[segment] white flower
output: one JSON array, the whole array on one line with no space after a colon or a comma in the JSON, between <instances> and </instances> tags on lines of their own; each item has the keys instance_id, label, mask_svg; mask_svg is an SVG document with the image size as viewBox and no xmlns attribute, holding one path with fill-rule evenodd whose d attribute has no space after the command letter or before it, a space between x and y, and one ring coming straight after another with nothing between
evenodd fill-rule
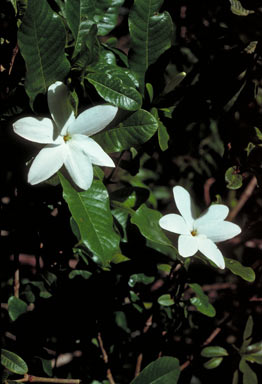
<instances>
[{"instance_id":1,"label":"white flower","mask_svg":"<svg viewBox=\"0 0 262 384\"><path fill-rule=\"evenodd\" d=\"M61 82L57 82L48 87L48 104L52 119L48 118L25 117L18 120L13 124L14 131L20 136L28 140L38 143L47 144L39 153L34 160L30 168L28 175L28 182L33 185L41 182L49 178L53 175L64 165L75 184L82 189L86 190L91 186L93 178L93 169L92 164L113 167L115 166L112 160L96 142L89 137L105 128L114 118L117 112L117 108L109 105L99 105L84 111L76 119L72 108L68 101L68 91L66 86Z\"/></svg>"},{"instance_id":2,"label":"white flower","mask_svg":"<svg viewBox=\"0 0 262 384\"><path fill-rule=\"evenodd\" d=\"M215 242L225 241L236 236L241 232L241 228L237 225L225 220L229 212L228 206L217 204L211 205L199 218L195 219L193 211L193 204L189 193L183 188L183 187L177 186L173 188L173 192L176 205L181 215L175 214L170 214L164 215L159 221L159 225L164 229L179 234L178 243L178 252L183 257L192 257L198 250L219 267L219 268L224 269L225 265L224 259L222 254L215 244Z\"/></svg>"}]
</instances>

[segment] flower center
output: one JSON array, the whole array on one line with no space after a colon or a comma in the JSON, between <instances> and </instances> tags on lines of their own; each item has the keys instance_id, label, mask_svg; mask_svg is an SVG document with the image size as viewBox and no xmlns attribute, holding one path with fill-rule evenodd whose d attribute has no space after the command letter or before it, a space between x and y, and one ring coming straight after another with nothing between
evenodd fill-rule
<instances>
[{"instance_id":1,"label":"flower center","mask_svg":"<svg viewBox=\"0 0 262 384\"><path fill-rule=\"evenodd\" d=\"M197 229L196 231L195 229L191 231L191 235L193 236L197 236Z\"/></svg>"},{"instance_id":2,"label":"flower center","mask_svg":"<svg viewBox=\"0 0 262 384\"><path fill-rule=\"evenodd\" d=\"M67 134L63 136L63 139L65 143L71 139L71 136L68 134Z\"/></svg>"}]
</instances>

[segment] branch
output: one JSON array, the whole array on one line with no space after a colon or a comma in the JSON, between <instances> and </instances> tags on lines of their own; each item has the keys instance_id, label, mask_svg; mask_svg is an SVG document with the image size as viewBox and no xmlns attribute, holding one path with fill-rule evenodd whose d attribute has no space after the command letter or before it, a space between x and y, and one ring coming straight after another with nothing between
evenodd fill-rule
<instances>
[{"instance_id":1,"label":"branch","mask_svg":"<svg viewBox=\"0 0 262 384\"><path fill-rule=\"evenodd\" d=\"M232 220L235 218L246 202L250 197L252 194L254 190L257 185L257 180L255 176L253 176L251 180L241 195L236 206L231 211L228 216L227 220L231 221Z\"/></svg>"},{"instance_id":2,"label":"branch","mask_svg":"<svg viewBox=\"0 0 262 384\"><path fill-rule=\"evenodd\" d=\"M49 383L68 384L80 384L81 380L79 379L69 379L51 378L39 377L31 375L25 374L23 378L18 380L12 380L15 381L17 383L23 383L27 382L32 383L30 382Z\"/></svg>"},{"instance_id":3,"label":"branch","mask_svg":"<svg viewBox=\"0 0 262 384\"><path fill-rule=\"evenodd\" d=\"M108 364L108 356L106 351L103 345L103 342L100 331L98 334L98 340L99 344L105 364ZM110 384L115 384L115 382L110 369L109 367L107 370L107 378Z\"/></svg>"}]
</instances>

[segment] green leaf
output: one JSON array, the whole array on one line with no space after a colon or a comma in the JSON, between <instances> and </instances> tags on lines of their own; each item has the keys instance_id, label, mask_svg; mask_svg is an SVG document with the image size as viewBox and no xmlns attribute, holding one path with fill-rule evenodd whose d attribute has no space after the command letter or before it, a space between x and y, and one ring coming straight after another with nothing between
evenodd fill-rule
<instances>
[{"instance_id":1,"label":"green leaf","mask_svg":"<svg viewBox=\"0 0 262 384\"><path fill-rule=\"evenodd\" d=\"M131 49L129 55L129 60L130 68L135 71L138 75L140 86L140 90L144 90L144 76L148 67L156 61L167 49L171 47L171 40L173 32L173 25L172 20L168 12L158 13L159 10L164 0L135 0L129 16L129 28L131 40Z\"/></svg>"},{"instance_id":2,"label":"green leaf","mask_svg":"<svg viewBox=\"0 0 262 384\"><path fill-rule=\"evenodd\" d=\"M64 26L58 15L54 13L46 1L28 0L28 5L18 33L18 44L26 65L26 74L25 85L26 91L30 99L31 106L37 94L42 93L46 93L49 85L59 80L63 80L70 70L70 65L64 53L66 37Z\"/></svg>"},{"instance_id":3,"label":"green leaf","mask_svg":"<svg viewBox=\"0 0 262 384\"><path fill-rule=\"evenodd\" d=\"M216 368L222 363L223 359L223 357L214 357L203 364L206 369L212 369Z\"/></svg>"},{"instance_id":4,"label":"green leaf","mask_svg":"<svg viewBox=\"0 0 262 384\"><path fill-rule=\"evenodd\" d=\"M176 384L180 375L180 371L179 362L176 358L170 357L165 356L158 359L151 363L145 368L142 371L130 384Z\"/></svg>"},{"instance_id":5,"label":"green leaf","mask_svg":"<svg viewBox=\"0 0 262 384\"><path fill-rule=\"evenodd\" d=\"M199 284L193 283L195 284L189 284L192 290L196 293L197 297L194 297L190 299L191 304L192 304L196 307L198 311L209 317L214 317L216 313L216 311L214 307L209 302L208 296L204 294L203 290Z\"/></svg>"},{"instance_id":6,"label":"green leaf","mask_svg":"<svg viewBox=\"0 0 262 384\"><path fill-rule=\"evenodd\" d=\"M99 180L94 180L91 187L87 191L77 192L71 185L68 180L59 174L60 179L63 189L63 196L67 203L70 211L79 228L82 242L93 254L95 259L105 266L109 264L116 253L121 253L119 249L119 237L115 232L113 228L113 218L110 210L108 193L103 183Z\"/></svg>"},{"instance_id":7,"label":"green leaf","mask_svg":"<svg viewBox=\"0 0 262 384\"><path fill-rule=\"evenodd\" d=\"M78 39L87 32L94 23L96 23L98 28L98 35L103 36L108 34L115 26L117 22L119 7L123 4L124 0L65 0L65 12L67 21L72 31L77 43Z\"/></svg>"},{"instance_id":8,"label":"green leaf","mask_svg":"<svg viewBox=\"0 0 262 384\"><path fill-rule=\"evenodd\" d=\"M241 4L239 0L230 0L231 5L231 9L232 13L238 16L248 16L250 14L254 13L254 10L248 10L244 8Z\"/></svg>"},{"instance_id":9,"label":"green leaf","mask_svg":"<svg viewBox=\"0 0 262 384\"><path fill-rule=\"evenodd\" d=\"M225 174L225 180L227 183L227 188L235 190L235 189L239 189L242 185L242 175L238 173L237 172L237 167L235 166L228 168Z\"/></svg>"},{"instance_id":10,"label":"green leaf","mask_svg":"<svg viewBox=\"0 0 262 384\"><path fill-rule=\"evenodd\" d=\"M8 312L10 317L12 321L14 321L21 315L27 311L27 304L22 300L14 296L11 296L8 300Z\"/></svg>"},{"instance_id":11,"label":"green leaf","mask_svg":"<svg viewBox=\"0 0 262 384\"><path fill-rule=\"evenodd\" d=\"M260 364L262 364L262 341L260 341L260 342L249 345L246 349L246 354L242 356L246 360Z\"/></svg>"},{"instance_id":12,"label":"green leaf","mask_svg":"<svg viewBox=\"0 0 262 384\"><path fill-rule=\"evenodd\" d=\"M161 295L158 299L159 300L157 300L160 305L167 306L172 306L174 304L174 300L171 296L170 294L163 294L165 295Z\"/></svg>"},{"instance_id":13,"label":"green leaf","mask_svg":"<svg viewBox=\"0 0 262 384\"><path fill-rule=\"evenodd\" d=\"M240 370L243 374L243 384L258 384L258 382L257 377L255 373L246 362L244 358L242 358L239 364L239 368Z\"/></svg>"},{"instance_id":14,"label":"green leaf","mask_svg":"<svg viewBox=\"0 0 262 384\"><path fill-rule=\"evenodd\" d=\"M156 108L152 108L151 112L154 116L156 119L158 123L158 139L159 145L162 151L164 151L169 148L168 147L169 135L166 128L162 122L160 120L158 115L158 111Z\"/></svg>"},{"instance_id":15,"label":"green leaf","mask_svg":"<svg viewBox=\"0 0 262 384\"><path fill-rule=\"evenodd\" d=\"M107 152L119 152L130 148L135 146L140 145L147 141L153 136L157 129L157 122L155 118L150 113L146 111L141 109L133 114L125 120L119 124L116 128L110 129L100 133L94 136L94 138L103 148Z\"/></svg>"},{"instance_id":16,"label":"green leaf","mask_svg":"<svg viewBox=\"0 0 262 384\"><path fill-rule=\"evenodd\" d=\"M256 277L255 273L251 267L246 267L242 265L239 261L231 259L224 257L226 267L234 274L239 276L243 279L249 282L251 282L255 281L255 277Z\"/></svg>"},{"instance_id":17,"label":"green leaf","mask_svg":"<svg viewBox=\"0 0 262 384\"><path fill-rule=\"evenodd\" d=\"M243 340L246 340L250 338L252 334L253 330L253 319L251 315L248 318L245 328L243 335Z\"/></svg>"},{"instance_id":18,"label":"green leaf","mask_svg":"<svg viewBox=\"0 0 262 384\"><path fill-rule=\"evenodd\" d=\"M48 359L40 358L42 357L37 356L37 359L38 357L40 361L41 361L43 370L47 376L51 377L53 375L52 366L52 360Z\"/></svg>"},{"instance_id":19,"label":"green leaf","mask_svg":"<svg viewBox=\"0 0 262 384\"><path fill-rule=\"evenodd\" d=\"M125 313L121 311L118 311L114 313L115 317L115 321L118 327L119 327L125 331L125 332L129 333L130 331L129 327L128 329L127 321Z\"/></svg>"},{"instance_id":20,"label":"green leaf","mask_svg":"<svg viewBox=\"0 0 262 384\"><path fill-rule=\"evenodd\" d=\"M155 279L156 278L152 276L148 276L142 273L138 273L140 274L135 274L131 275L129 279L128 284L130 287L134 287L137 283L141 283L147 285L152 283Z\"/></svg>"},{"instance_id":21,"label":"green leaf","mask_svg":"<svg viewBox=\"0 0 262 384\"><path fill-rule=\"evenodd\" d=\"M233 377L233 379L232 384L239 384L239 371L237 370L235 370Z\"/></svg>"},{"instance_id":22,"label":"green leaf","mask_svg":"<svg viewBox=\"0 0 262 384\"><path fill-rule=\"evenodd\" d=\"M159 225L159 220L162 216L160 212L149 208L144 204L142 204L131 218L131 223L136 225L139 229L141 233L145 238L150 240L154 242L173 247L171 242L166 236L162 230Z\"/></svg>"},{"instance_id":23,"label":"green leaf","mask_svg":"<svg viewBox=\"0 0 262 384\"><path fill-rule=\"evenodd\" d=\"M76 277L76 276L80 276L84 278L85 279L89 279L92 274L91 272L84 270L74 270L69 273L69 279L72 279Z\"/></svg>"},{"instance_id":24,"label":"green leaf","mask_svg":"<svg viewBox=\"0 0 262 384\"><path fill-rule=\"evenodd\" d=\"M125 84L122 79L112 75L108 73L92 73L87 76L87 80L93 85L98 93L103 99L112 104L116 106L126 110L133 111L138 110L141 106L142 102L142 98L139 92L134 88L130 87L130 84Z\"/></svg>"},{"instance_id":25,"label":"green leaf","mask_svg":"<svg viewBox=\"0 0 262 384\"><path fill-rule=\"evenodd\" d=\"M208 346L210 347L205 347L201 352L201 356L206 357L215 357L224 356L228 356L228 352L223 348L219 346Z\"/></svg>"},{"instance_id":26,"label":"green leaf","mask_svg":"<svg viewBox=\"0 0 262 384\"><path fill-rule=\"evenodd\" d=\"M27 373L28 372L28 368L26 363L21 357L16 354L5 349L1 349L1 364L7 369L11 372L16 374L23 375Z\"/></svg>"}]
</instances>

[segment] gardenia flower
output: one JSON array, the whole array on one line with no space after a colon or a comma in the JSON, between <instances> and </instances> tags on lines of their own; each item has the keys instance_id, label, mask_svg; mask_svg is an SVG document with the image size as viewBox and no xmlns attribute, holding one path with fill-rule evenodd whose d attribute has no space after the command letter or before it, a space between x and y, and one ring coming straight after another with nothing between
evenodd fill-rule
<instances>
[{"instance_id":1,"label":"gardenia flower","mask_svg":"<svg viewBox=\"0 0 262 384\"><path fill-rule=\"evenodd\" d=\"M92 164L113 167L115 166L112 160L96 142L89 137L105 128L114 118L117 112L117 108L109 105L99 105L84 111L76 119L73 110L68 101L68 91L66 86L61 82L56 82L49 87L47 96L48 100L48 104L52 119L48 118L25 117L18 120L13 124L14 131L20 136L28 140L38 143L47 144L39 153L35 158L30 168L28 175L28 182L34 185L48 179L53 175L64 165L75 184L82 189L86 190L91 186L93 178L93 169Z\"/></svg>"},{"instance_id":2,"label":"gardenia flower","mask_svg":"<svg viewBox=\"0 0 262 384\"><path fill-rule=\"evenodd\" d=\"M193 211L193 204L189 193L182 186L177 186L173 188L173 192L176 205L181 215L175 214L168 214L163 216L159 221L160 226L164 229L178 234L180 235L178 239L178 252L183 257L192 257L198 250L219 267L224 270L225 266L223 255L217 247L215 243L227 240L233 238L241 232L241 228L237 225L225 220L229 212L228 206L217 204L211 205L199 218L195 219Z\"/></svg>"}]
</instances>

